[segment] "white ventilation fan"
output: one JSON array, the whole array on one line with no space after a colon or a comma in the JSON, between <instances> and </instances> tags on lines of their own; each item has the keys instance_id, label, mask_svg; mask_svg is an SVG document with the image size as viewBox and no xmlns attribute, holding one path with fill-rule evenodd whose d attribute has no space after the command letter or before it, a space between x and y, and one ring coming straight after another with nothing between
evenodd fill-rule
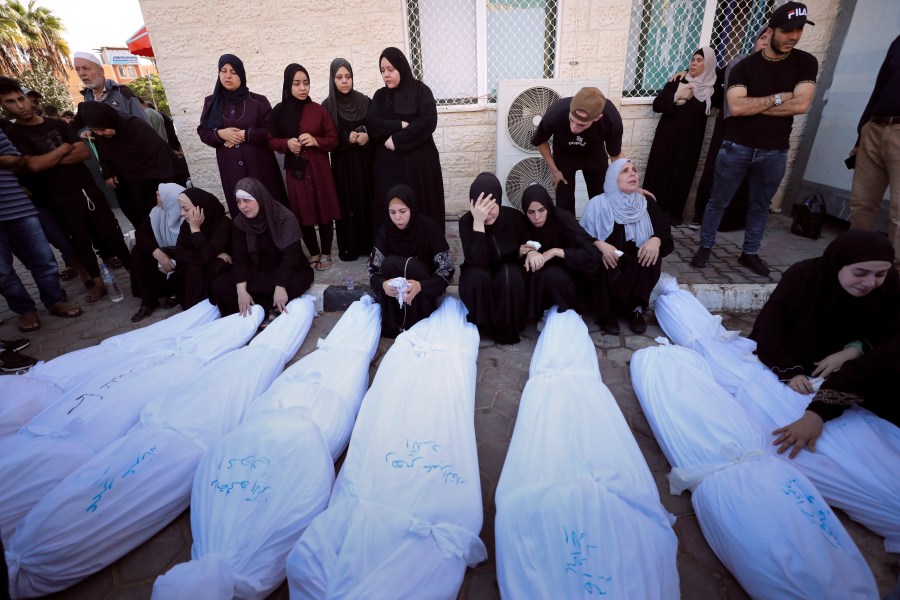
<instances>
[{"instance_id":1,"label":"white ventilation fan","mask_svg":"<svg viewBox=\"0 0 900 600\"><path fill-rule=\"evenodd\" d=\"M548 167L536 149L530 142L532 136L545 112L553 102L561 98L573 96L582 87L591 86L599 88L604 94L608 94L608 78L592 80L552 79L524 80L502 80L498 82L497 117L497 176L503 185L506 198L510 205L521 209L521 194L527 186L535 182L543 184L555 201L555 195ZM588 199L583 177L578 173L576 187L576 214L581 213Z\"/></svg>"}]
</instances>

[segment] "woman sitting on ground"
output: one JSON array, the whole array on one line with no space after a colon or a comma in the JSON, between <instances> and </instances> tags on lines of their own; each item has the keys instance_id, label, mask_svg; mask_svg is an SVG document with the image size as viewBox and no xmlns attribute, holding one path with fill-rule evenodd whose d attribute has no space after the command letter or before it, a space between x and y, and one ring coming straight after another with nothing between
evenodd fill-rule
<instances>
[{"instance_id":1,"label":"woman sitting on ground","mask_svg":"<svg viewBox=\"0 0 900 600\"><path fill-rule=\"evenodd\" d=\"M527 278L530 317L542 320L542 313L555 305L559 313L571 309L580 310L577 300L588 283L586 273L598 273L602 258L597 248L593 246L593 238L582 229L569 211L557 211L545 188L539 184L533 184L526 188L522 196L522 205L529 222L526 242L537 242L537 248L523 241L519 254L524 257L524 269L532 274Z\"/></svg>"},{"instance_id":2,"label":"woman sitting on ground","mask_svg":"<svg viewBox=\"0 0 900 600\"><path fill-rule=\"evenodd\" d=\"M620 332L616 312L621 309L629 315L629 329L634 333L642 333L647 329L643 311L648 306L650 294L659 279L661 272L661 259L671 253L674 247L668 218L653 200L649 202L640 192L638 172L633 162L626 158L620 158L612 163L607 171L604 184L604 193L590 200L583 213L580 224L595 240L594 245L601 251L603 267L595 296L598 315L597 322L604 333L616 335Z\"/></svg>"},{"instance_id":3,"label":"woman sitting on ground","mask_svg":"<svg viewBox=\"0 0 900 600\"><path fill-rule=\"evenodd\" d=\"M196 187L184 190L178 198L181 214L184 219L172 254L177 266L174 277L175 283L174 294L179 304L186 310L209 297L212 280L231 269L231 241L233 224L226 214L222 204L213 194Z\"/></svg>"},{"instance_id":4,"label":"woman sitting on ground","mask_svg":"<svg viewBox=\"0 0 900 600\"><path fill-rule=\"evenodd\" d=\"M132 295L141 300L140 308L131 318L131 322L138 322L150 316L159 306L159 298L171 296L173 292L172 282L169 278L174 272L173 251L176 245L183 220L178 200L185 188L175 183L165 183L158 186L157 199L157 206L150 211L150 215L135 229L135 243L131 257L131 283ZM175 303L167 303L167 307L171 308Z\"/></svg>"},{"instance_id":5,"label":"woman sitting on ground","mask_svg":"<svg viewBox=\"0 0 900 600\"><path fill-rule=\"evenodd\" d=\"M525 273L520 252L522 242L527 239L528 220L521 211L511 207L499 205L502 199L502 185L493 174L484 172L478 175L470 188L470 211L459 220L459 231L464 257L459 284L459 294L468 311L467 320L478 326L480 332L493 338L498 344L513 344L520 342L519 334L524 328L526 317Z\"/></svg>"},{"instance_id":6,"label":"woman sitting on ground","mask_svg":"<svg viewBox=\"0 0 900 600\"><path fill-rule=\"evenodd\" d=\"M314 277L313 271L301 247L301 233L297 219L289 209L275 201L267 189L255 178L243 178L236 184L235 198L239 214L235 217L232 238L232 270L214 279L210 298L224 316L239 312L243 316L250 315L253 304L259 304L267 310L273 307L279 312L284 312L286 305L309 289Z\"/></svg>"},{"instance_id":7,"label":"woman sitting on ground","mask_svg":"<svg viewBox=\"0 0 900 600\"><path fill-rule=\"evenodd\" d=\"M428 316L437 308L439 299L450 283L454 270L448 244L440 227L432 219L419 212L413 190L405 185L395 185L388 193L388 217L379 230L369 260L368 268L371 286L382 307L382 336L393 338ZM402 303L398 297L402 293Z\"/></svg>"},{"instance_id":8,"label":"woman sitting on ground","mask_svg":"<svg viewBox=\"0 0 900 600\"><path fill-rule=\"evenodd\" d=\"M857 358L866 351L897 334L900 328L900 277L893 267L894 249L886 237L876 232L851 229L830 243L821 257L798 262L787 270L759 314L750 335L757 343L757 354L762 362L793 390L803 394L812 393L813 389L808 377L828 377L847 361Z\"/></svg>"}]
</instances>

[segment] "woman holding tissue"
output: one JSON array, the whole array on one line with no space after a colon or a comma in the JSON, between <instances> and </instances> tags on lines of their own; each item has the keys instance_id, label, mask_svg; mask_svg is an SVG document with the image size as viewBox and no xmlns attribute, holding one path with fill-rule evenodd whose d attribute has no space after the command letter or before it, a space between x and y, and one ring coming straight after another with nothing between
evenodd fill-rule
<instances>
[{"instance_id":1,"label":"woman holding tissue","mask_svg":"<svg viewBox=\"0 0 900 600\"><path fill-rule=\"evenodd\" d=\"M607 171L604 184L604 193L590 200L584 211L580 224L595 239L594 244L601 252L603 267L596 295L597 322L604 333L618 335L620 330L615 310L624 310L629 316L629 328L634 333L641 334L647 329L642 310L648 306L650 294L661 275L661 259L671 253L674 247L668 218L653 200L649 202L640 192L638 172L633 162L626 158L620 158L612 163Z\"/></svg>"},{"instance_id":2,"label":"woman holding tissue","mask_svg":"<svg viewBox=\"0 0 900 600\"><path fill-rule=\"evenodd\" d=\"M445 291L453 276L454 268L447 242L440 227L432 219L418 212L415 194L407 185L396 185L390 189L387 195L388 220L383 223L377 234L368 265L371 287L382 307L382 336L393 338L428 316L437 308L439 298Z\"/></svg>"}]
</instances>

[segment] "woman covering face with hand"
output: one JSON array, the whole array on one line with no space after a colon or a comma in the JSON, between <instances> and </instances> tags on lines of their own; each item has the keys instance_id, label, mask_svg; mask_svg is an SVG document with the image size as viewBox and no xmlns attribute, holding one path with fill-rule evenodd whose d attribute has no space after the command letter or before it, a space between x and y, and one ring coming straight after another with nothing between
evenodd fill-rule
<instances>
[{"instance_id":1,"label":"woman covering face with hand","mask_svg":"<svg viewBox=\"0 0 900 600\"><path fill-rule=\"evenodd\" d=\"M437 308L439 299L452 279L454 269L448 245L443 232L433 220L419 213L413 190L406 185L396 185L389 192L388 219L382 226L376 238L369 260L368 268L371 286L382 307L382 335L392 339L432 313Z\"/></svg>"}]
</instances>

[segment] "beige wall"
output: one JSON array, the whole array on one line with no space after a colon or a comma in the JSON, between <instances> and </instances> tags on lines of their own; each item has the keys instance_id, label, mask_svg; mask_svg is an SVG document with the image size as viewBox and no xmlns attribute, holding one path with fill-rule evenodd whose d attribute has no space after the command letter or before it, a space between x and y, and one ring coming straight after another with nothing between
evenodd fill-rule
<instances>
[{"instance_id":1,"label":"beige wall","mask_svg":"<svg viewBox=\"0 0 900 600\"><path fill-rule=\"evenodd\" d=\"M290 62L300 62L310 71L313 99L320 102L327 96L328 68L333 57L344 56L354 66L356 88L370 96L381 84L376 59L385 46L405 48L403 0L322 0L318 2L283 0L140 0L161 76L190 166L194 183L222 195L213 149L201 143L195 133L205 96L213 93L218 56L227 52L236 54L245 62L250 90L266 95L273 105L279 101L283 68ZM624 122L623 149L642 168L645 164L658 120L648 104L622 105L621 97L632 0L561 0L558 77L610 77L610 98L620 107ZM479 171L495 169L496 110L488 109L465 112L441 112L435 135L444 175L447 213L458 214L466 209L469 183ZM841 0L808 0L809 13L816 26L807 27L799 47L814 54L822 66ZM805 117L796 118L785 183L789 175L805 123ZM781 206L781 189L773 205Z\"/></svg>"}]
</instances>

